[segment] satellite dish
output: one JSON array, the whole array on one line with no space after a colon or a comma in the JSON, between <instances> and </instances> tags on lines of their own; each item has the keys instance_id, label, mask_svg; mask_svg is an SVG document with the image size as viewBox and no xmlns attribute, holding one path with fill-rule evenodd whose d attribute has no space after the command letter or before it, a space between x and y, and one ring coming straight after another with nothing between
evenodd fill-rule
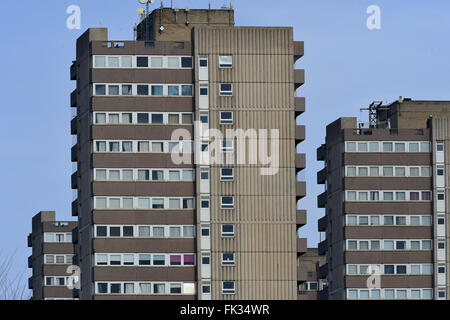
<instances>
[{"instance_id":1,"label":"satellite dish","mask_svg":"<svg viewBox=\"0 0 450 320\"><path fill-rule=\"evenodd\" d=\"M140 1L138 2L142 4L146 4L150 1L148 0L137 0Z\"/></svg>"},{"instance_id":2,"label":"satellite dish","mask_svg":"<svg viewBox=\"0 0 450 320\"><path fill-rule=\"evenodd\" d=\"M140 7L136 10L136 11L138 15L143 15L144 13L144 9Z\"/></svg>"},{"instance_id":3,"label":"satellite dish","mask_svg":"<svg viewBox=\"0 0 450 320\"><path fill-rule=\"evenodd\" d=\"M186 11L190 11L190 7L186 7L185 10Z\"/></svg>"}]
</instances>

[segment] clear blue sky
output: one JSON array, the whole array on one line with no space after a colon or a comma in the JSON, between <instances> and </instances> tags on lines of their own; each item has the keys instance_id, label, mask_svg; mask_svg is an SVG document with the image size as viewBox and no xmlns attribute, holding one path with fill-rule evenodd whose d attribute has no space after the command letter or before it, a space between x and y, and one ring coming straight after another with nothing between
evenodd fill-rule
<instances>
[{"instance_id":1,"label":"clear blue sky","mask_svg":"<svg viewBox=\"0 0 450 320\"><path fill-rule=\"evenodd\" d=\"M450 2L446 0L369 0L294 0L274 1L236 0L236 25L249 26L255 25L291 26L295 28L295 39L305 41L305 57L298 62L298 67L306 69L306 84L299 89L299 96L306 96L307 111L299 120L307 126L307 140L301 146L302 152L308 153L306 175L308 196L300 203L308 212L308 225L301 229L302 235L309 237L309 246L315 246L319 239L316 222L323 214L323 209L316 209L316 197L324 188L316 185L316 173L324 165L315 160L316 148L323 142L326 124L341 116L360 116L360 109L375 100L392 101L401 96L416 99L450 100L450 41ZM41 210L56 210L59 220L71 219L72 191L70 187L72 137L70 135L70 94L75 87L75 82L69 80L69 68L75 56L75 40L87 27L109 27L111 40L132 40L132 28L137 19L135 11L138 6L137 0L57 0L35 1L0 1L1 41L0 45L2 110L0 118L1 146L1 175L0 194L1 200L0 249L5 255L17 249L16 269L26 268L26 257L32 253L26 246L26 236L31 230L31 217ZM366 28L366 8L374 3L381 7L382 30L370 31ZM80 5L82 12L82 30L68 30L66 26L66 8L73 4ZM174 0L177 7L207 8L208 0L185 1ZM212 0L212 8L218 8L228 1Z\"/></svg>"}]
</instances>

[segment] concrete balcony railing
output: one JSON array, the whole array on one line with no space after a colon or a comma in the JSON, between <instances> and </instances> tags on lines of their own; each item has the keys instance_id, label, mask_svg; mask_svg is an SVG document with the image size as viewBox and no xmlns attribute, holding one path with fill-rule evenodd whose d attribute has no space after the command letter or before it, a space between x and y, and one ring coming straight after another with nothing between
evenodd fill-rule
<instances>
[{"instance_id":1,"label":"concrete balcony railing","mask_svg":"<svg viewBox=\"0 0 450 320\"><path fill-rule=\"evenodd\" d=\"M71 94L70 99L71 103L71 107L73 108L77 107L77 89L75 89Z\"/></svg>"},{"instance_id":2,"label":"concrete balcony railing","mask_svg":"<svg viewBox=\"0 0 450 320\"><path fill-rule=\"evenodd\" d=\"M78 216L78 199L77 199L73 201L72 204L72 216Z\"/></svg>"},{"instance_id":3,"label":"concrete balcony railing","mask_svg":"<svg viewBox=\"0 0 450 320\"><path fill-rule=\"evenodd\" d=\"M297 201L305 197L306 195L306 182L297 182L296 185L296 195Z\"/></svg>"},{"instance_id":4,"label":"concrete balcony railing","mask_svg":"<svg viewBox=\"0 0 450 320\"><path fill-rule=\"evenodd\" d=\"M76 135L77 133L78 120L76 117L71 120L71 133L72 135Z\"/></svg>"},{"instance_id":5,"label":"concrete balcony railing","mask_svg":"<svg viewBox=\"0 0 450 320\"><path fill-rule=\"evenodd\" d=\"M325 184L326 178L327 180L327 167L325 167L317 173L317 184Z\"/></svg>"},{"instance_id":6,"label":"concrete balcony railing","mask_svg":"<svg viewBox=\"0 0 450 320\"><path fill-rule=\"evenodd\" d=\"M304 141L306 137L306 127L303 125L297 125L295 129L295 141L296 145Z\"/></svg>"},{"instance_id":7,"label":"concrete balcony railing","mask_svg":"<svg viewBox=\"0 0 450 320\"><path fill-rule=\"evenodd\" d=\"M317 160L320 161L324 161L325 159L325 154L326 152L325 145L323 145L317 149Z\"/></svg>"},{"instance_id":8,"label":"concrete balcony railing","mask_svg":"<svg viewBox=\"0 0 450 320\"><path fill-rule=\"evenodd\" d=\"M325 240L319 243L318 248L318 254L321 255L325 255L326 251L327 253L328 247L328 242L326 238Z\"/></svg>"},{"instance_id":9,"label":"concrete balcony railing","mask_svg":"<svg viewBox=\"0 0 450 320\"><path fill-rule=\"evenodd\" d=\"M297 241L297 254L298 256L303 254L307 252L307 239L305 238L298 238Z\"/></svg>"},{"instance_id":10,"label":"concrete balcony railing","mask_svg":"<svg viewBox=\"0 0 450 320\"><path fill-rule=\"evenodd\" d=\"M302 57L304 56L304 42L302 41L294 41L294 46L293 44L294 50L294 61L296 61Z\"/></svg>"},{"instance_id":11,"label":"concrete balcony railing","mask_svg":"<svg viewBox=\"0 0 450 320\"><path fill-rule=\"evenodd\" d=\"M306 109L306 101L304 97L296 97L295 99L294 97L295 115L296 118L300 115L304 113Z\"/></svg>"},{"instance_id":12,"label":"concrete balcony railing","mask_svg":"<svg viewBox=\"0 0 450 320\"><path fill-rule=\"evenodd\" d=\"M325 216L321 218L318 221L318 230L319 232L323 232L326 231L328 223L328 219L327 216Z\"/></svg>"},{"instance_id":13,"label":"concrete balcony railing","mask_svg":"<svg viewBox=\"0 0 450 320\"><path fill-rule=\"evenodd\" d=\"M318 268L318 272L317 275L319 279L326 279L326 278L328 274L328 265L327 263L323 265Z\"/></svg>"},{"instance_id":14,"label":"concrete balcony railing","mask_svg":"<svg viewBox=\"0 0 450 320\"><path fill-rule=\"evenodd\" d=\"M76 68L76 61L73 61L73 62L70 68L70 78L71 80L75 80L77 79Z\"/></svg>"},{"instance_id":15,"label":"concrete balcony railing","mask_svg":"<svg viewBox=\"0 0 450 320\"><path fill-rule=\"evenodd\" d=\"M317 198L318 208L325 208L325 207L327 203L327 191L323 192L325 193L320 194Z\"/></svg>"},{"instance_id":16,"label":"concrete balcony railing","mask_svg":"<svg viewBox=\"0 0 450 320\"><path fill-rule=\"evenodd\" d=\"M77 189L78 185L78 178L77 171L75 172L71 175L71 188L73 189Z\"/></svg>"},{"instance_id":17,"label":"concrete balcony railing","mask_svg":"<svg viewBox=\"0 0 450 320\"><path fill-rule=\"evenodd\" d=\"M307 274L307 270L303 267L299 266L297 269L297 281L300 283L306 282L308 279Z\"/></svg>"},{"instance_id":18,"label":"concrete balcony railing","mask_svg":"<svg viewBox=\"0 0 450 320\"><path fill-rule=\"evenodd\" d=\"M296 154L295 158L295 162L296 172L297 173L301 171L306 168L306 154Z\"/></svg>"},{"instance_id":19,"label":"concrete balcony railing","mask_svg":"<svg viewBox=\"0 0 450 320\"><path fill-rule=\"evenodd\" d=\"M71 149L71 161L73 162L77 162L78 160L77 154L78 152L78 147L76 143Z\"/></svg>"},{"instance_id":20,"label":"concrete balcony railing","mask_svg":"<svg viewBox=\"0 0 450 320\"><path fill-rule=\"evenodd\" d=\"M305 83L305 70L301 69L295 69L294 72L294 88L297 89L302 85Z\"/></svg>"},{"instance_id":21,"label":"concrete balcony railing","mask_svg":"<svg viewBox=\"0 0 450 320\"><path fill-rule=\"evenodd\" d=\"M296 220L297 228L299 228L305 225L306 225L307 221L307 211L305 210L297 210L296 215Z\"/></svg>"}]
</instances>

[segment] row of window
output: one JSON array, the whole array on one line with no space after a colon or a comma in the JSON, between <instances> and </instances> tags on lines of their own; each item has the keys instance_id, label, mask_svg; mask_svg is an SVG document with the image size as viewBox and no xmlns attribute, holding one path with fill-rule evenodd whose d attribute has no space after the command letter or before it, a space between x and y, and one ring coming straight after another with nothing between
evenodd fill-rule
<instances>
[{"instance_id":1,"label":"row of window","mask_svg":"<svg viewBox=\"0 0 450 320\"><path fill-rule=\"evenodd\" d=\"M346 166L346 176L349 177L431 177L431 166L416 167L410 166L411 167L399 166Z\"/></svg>"},{"instance_id":2,"label":"row of window","mask_svg":"<svg viewBox=\"0 0 450 320\"><path fill-rule=\"evenodd\" d=\"M73 281L73 278L64 276L46 276L44 280L45 282L45 286L67 286L73 284L72 279Z\"/></svg>"},{"instance_id":3,"label":"row of window","mask_svg":"<svg viewBox=\"0 0 450 320\"><path fill-rule=\"evenodd\" d=\"M123 153L189 153L193 152L193 141L124 141L100 141L96 140L94 143L94 152Z\"/></svg>"},{"instance_id":4,"label":"row of window","mask_svg":"<svg viewBox=\"0 0 450 320\"><path fill-rule=\"evenodd\" d=\"M46 254L44 258L45 264L72 264L73 255L62 255Z\"/></svg>"},{"instance_id":5,"label":"row of window","mask_svg":"<svg viewBox=\"0 0 450 320\"><path fill-rule=\"evenodd\" d=\"M432 226L432 215L417 216L385 215L372 215L368 216L358 215L346 215L346 225L349 226L399 226Z\"/></svg>"},{"instance_id":6,"label":"row of window","mask_svg":"<svg viewBox=\"0 0 450 320\"><path fill-rule=\"evenodd\" d=\"M346 201L431 201L431 191L401 191L393 190L395 191L388 190L390 191L346 191Z\"/></svg>"},{"instance_id":7,"label":"row of window","mask_svg":"<svg viewBox=\"0 0 450 320\"><path fill-rule=\"evenodd\" d=\"M95 237L125 237L132 238L136 237L141 238L191 238L195 237L195 227L190 225L175 225L171 226L157 225L152 226L150 225L144 225L124 226L116 225L112 226L96 225L95 228Z\"/></svg>"},{"instance_id":8,"label":"row of window","mask_svg":"<svg viewBox=\"0 0 450 320\"><path fill-rule=\"evenodd\" d=\"M400 275L429 275L433 274L433 264L392 264L376 265L354 264L348 264L347 267L347 275L368 275L372 274L393 275L395 274Z\"/></svg>"},{"instance_id":9,"label":"row of window","mask_svg":"<svg viewBox=\"0 0 450 320\"><path fill-rule=\"evenodd\" d=\"M44 235L44 242L51 243L72 243L72 233L61 233L49 232L45 232Z\"/></svg>"},{"instance_id":10,"label":"row of window","mask_svg":"<svg viewBox=\"0 0 450 320\"><path fill-rule=\"evenodd\" d=\"M195 266L195 254L163 254L159 253L155 254L150 253L130 254L119 254L112 253L108 254L96 254L96 266L151 266L155 267L174 266Z\"/></svg>"},{"instance_id":11,"label":"row of window","mask_svg":"<svg viewBox=\"0 0 450 320\"><path fill-rule=\"evenodd\" d=\"M361 251L374 250L381 250L385 251L400 250L432 250L432 240L346 240L346 250L357 250Z\"/></svg>"},{"instance_id":12,"label":"row of window","mask_svg":"<svg viewBox=\"0 0 450 320\"><path fill-rule=\"evenodd\" d=\"M94 112L94 124L106 124L110 125L123 124L162 124L185 125L189 125L193 124L193 113L185 113L141 112Z\"/></svg>"},{"instance_id":13,"label":"row of window","mask_svg":"<svg viewBox=\"0 0 450 320\"><path fill-rule=\"evenodd\" d=\"M96 286L96 294L122 294L145 295L194 295L196 291L194 283L157 282L97 282L95 288Z\"/></svg>"},{"instance_id":14,"label":"row of window","mask_svg":"<svg viewBox=\"0 0 450 320\"><path fill-rule=\"evenodd\" d=\"M412 289L407 288L403 289L347 289L347 298L352 300L357 299L365 300L372 299L384 299L388 300L401 299L433 299L433 289L424 288Z\"/></svg>"},{"instance_id":15,"label":"row of window","mask_svg":"<svg viewBox=\"0 0 450 320\"><path fill-rule=\"evenodd\" d=\"M357 142L347 141L345 147L345 152L430 152L430 142L423 141L419 142L363 142Z\"/></svg>"},{"instance_id":16,"label":"row of window","mask_svg":"<svg viewBox=\"0 0 450 320\"><path fill-rule=\"evenodd\" d=\"M95 169L94 180L99 181L172 181L181 182L179 181L191 182L195 180L195 170L191 169Z\"/></svg>"},{"instance_id":17,"label":"row of window","mask_svg":"<svg viewBox=\"0 0 450 320\"><path fill-rule=\"evenodd\" d=\"M168 69L193 69L193 58L185 56L94 56L94 68L145 68Z\"/></svg>"},{"instance_id":18,"label":"row of window","mask_svg":"<svg viewBox=\"0 0 450 320\"><path fill-rule=\"evenodd\" d=\"M166 96L177 97L181 96L188 97L193 97L193 85L189 84L94 84L94 95L97 96Z\"/></svg>"},{"instance_id":19,"label":"row of window","mask_svg":"<svg viewBox=\"0 0 450 320\"><path fill-rule=\"evenodd\" d=\"M194 209L194 198L179 198L175 197L173 198L151 197L94 197L95 202L94 209L141 209L145 210L154 209L170 209L174 210L183 209Z\"/></svg>"}]
</instances>

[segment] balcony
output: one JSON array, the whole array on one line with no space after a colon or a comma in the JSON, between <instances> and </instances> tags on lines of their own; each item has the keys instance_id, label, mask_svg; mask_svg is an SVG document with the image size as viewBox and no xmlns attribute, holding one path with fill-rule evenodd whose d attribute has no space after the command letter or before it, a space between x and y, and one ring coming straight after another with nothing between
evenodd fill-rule
<instances>
[{"instance_id":1,"label":"balcony","mask_svg":"<svg viewBox=\"0 0 450 320\"><path fill-rule=\"evenodd\" d=\"M71 102L71 107L73 108L77 107L77 89L75 89L71 94L70 98Z\"/></svg>"},{"instance_id":2,"label":"balcony","mask_svg":"<svg viewBox=\"0 0 450 320\"><path fill-rule=\"evenodd\" d=\"M318 248L318 254L321 255L325 255L326 251L327 253L328 247L328 242L326 238L325 240L319 243Z\"/></svg>"},{"instance_id":3,"label":"balcony","mask_svg":"<svg viewBox=\"0 0 450 320\"><path fill-rule=\"evenodd\" d=\"M325 216L321 218L318 221L318 230L319 232L323 232L326 231L328 223L328 219L327 216Z\"/></svg>"},{"instance_id":4,"label":"balcony","mask_svg":"<svg viewBox=\"0 0 450 320\"><path fill-rule=\"evenodd\" d=\"M324 144L322 145L317 150L317 160L320 161L324 161L325 159L326 148Z\"/></svg>"},{"instance_id":5,"label":"balcony","mask_svg":"<svg viewBox=\"0 0 450 320\"><path fill-rule=\"evenodd\" d=\"M72 231L72 243L76 244L77 242L78 244L78 227L75 227Z\"/></svg>"},{"instance_id":6,"label":"balcony","mask_svg":"<svg viewBox=\"0 0 450 320\"><path fill-rule=\"evenodd\" d=\"M304 282L306 282L308 279L307 275L307 271L305 267L299 266L297 269L297 281L301 283Z\"/></svg>"},{"instance_id":7,"label":"balcony","mask_svg":"<svg viewBox=\"0 0 450 320\"><path fill-rule=\"evenodd\" d=\"M317 272L318 279L326 279L326 278L328 274L328 265L327 263L323 265L318 268L318 274Z\"/></svg>"},{"instance_id":8,"label":"balcony","mask_svg":"<svg viewBox=\"0 0 450 320\"><path fill-rule=\"evenodd\" d=\"M70 69L70 78L71 80L75 80L77 79L76 68L76 61L73 61L71 66Z\"/></svg>"},{"instance_id":9,"label":"balcony","mask_svg":"<svg viewBox=\"0 0 450 320\"><path fill-rule=\"evenodd\" d=\"M305 238L298 238L297 241L297 256L299 256L307 252L307 239Z\"/></svg>"},{"instance_id":10,"label":"balcony","mask_svg":"<svg viewBox=\"0 0 450 320\"><path fill-rule=\"evenodd\" d=\"M72 264L75 265L79 265L79 258L77 254L75 254L72 259Z\"/></svg>"},{"instance_id":11,"label":"balcony","mask_svg":"<svg viewBox=\"0 0 450 320\"><path fill-rule=\"evenodd\" d=\"M327 287L322 290L318 292L318 294L317 299L320 300L328 300L329 292L329 291L328 287Z\"/></svg>"},{"instance_id":12,"label":"balcony","mask_svg":"<svg viewBox=\"0 0 450 320\"><path fill-rule=\"evenodd\" d=\"M71 149L71 161L73 162L77 162L78 160L77 155L78 147L77 149L77 144L75 144Z\"/></svg>"},{"instance_id":13,"label":"balcony","mask_svg":"<svg viewBox=\"0 0 450 320\"><path fill-rule=\"evenodd\" d=\"M293 44L294 50L294 61L296 61L302 57L304 56L304 42L302 41L294 41L294 46Z\"/></svg>"},{"instance_id":14,"label":"balcony","mask_svg":"<svg viewBox=\"0 0 450 320\"><path fill-rule=\"evenodd\" d=\"M296 91L301 85L303 85L305 82L305 70L303 69L295 69L294 72L294 87Z\"/></svg>"},{"instance_id":15,"label":"balcony","mask_svg":"<svg viewBox=\"0 0 450 320\"><path fill-rule=\"evenodd\" d=\"M297 117L305 112L306 108L306 102L304 97L298 97L294 98L295 114L296 119Z\"/></svg>"},{"instance_id":16,"label":"balcony","mask_svg":"<svg viewBox=\"0 0 450 320\"><path fill-rule=\"evenodd\" d=\"M28 287L31 291L33 288L33 277L30 277L28 280Z\"/></svg>"},{"instance_id":17,"label":"balcony","mask_svg":"<svg viewBox=\"0 0 450 320\"><path fill-rule=\"evenodd\" d=\"M297 228L299 228L305 225L306 225L307 221L307 211L305 210L297 210L296 215L296 220Z\"/></svg>"},{"instance_id":18,"label":"balcony","mask_svg":"<svg viewBox=\"0 0 450 320\"><path fill-rule=\"evenodd\" d=\"M296 145L304 141L306 136L306 129L304 125L297 125L295 129L295 143Z\"/></svg>"},{"instance_id":19,"label":"balcony","mask_svg":"<svg viewBox=\"0 0 450 320\"><path fill-rule=\"evenodd\" d=\"M296 195L297 201L305 197L306 195L306 182L297 182L296 185Z\"/></svg>"},{"instance_id":20,"label":"balcony","mask_svg":"<svg viewBox=\"0 0 450 320\"><path fill-rule=\"evenodd\" d=\"M27 238L27 241L28 247L32 247L33 243L32 245L32 234L29 234Z\"/></svg>"},{"instance_id":21,"label":"balcony","mask_svg":"<svg viewBox=\"0 0 450 320\"><path fill-rule=\"evenodd\" d=\"M76 135L77 133L78 120L77 117L76 117L71 120L71 133L72 135Z\"/></svg>"},{"instance_id":22,"label":"balcony","mask_svg":"<svg viewBox=\"0 0 450 320\"><path fill-rule=\"evenodd\" d=\"M317 173L317 184L325 184L326 178L327 180L327 167L325 167Z\"/></svg>"},{"instance_id":23,"label":"balcony","mask_svg":"<svg viewBox=\"0 0 450 320\"><path fill-rule=\"evenodd\" d=\"M32 268L33 266L33 258L34 257L30 256L28 258L28 268Z\"/></svg>"},{"instance_id":24,"label":"balcony","mask_svg":"<svg viewBox=\"0 0 450 320\"><path fill-rule=\"evenodd\" d=\"M78 216L78 199L77 199L73 201L72 204L72 216Z\"/></svg>"},{"instance_id":25,"label":"balcony","mask_svg":"<svg viewBox=\"0 0 450 320\"><path fill-rule=\"evenodd\" d=\"M318 208L325 208L325 207L327 203L327 191L324 192L317 197L317 204Z\"/></svg>"},{"instance_id":26,"label":"balcony","mask_svg":"<svg viewBox=\"0 0 450 320\"><path fill-rule=\"evenodd\" d=\"M78 185L77 186L78 180L78 176L77 171L75 172L71 175L71 188L73 189L77 189Z\"/></svg>"},{"instance_id":27,"label":"balcony","mask_svg":"<svg viewBox=\"0 0 450 320\"><path fill-rule=\"evenodd\" d=\"M295 162L296 172L297 173L301 171L306 168L306 155L304 154L296 154L295 158Z\"/></svg>"}]
</instances>

